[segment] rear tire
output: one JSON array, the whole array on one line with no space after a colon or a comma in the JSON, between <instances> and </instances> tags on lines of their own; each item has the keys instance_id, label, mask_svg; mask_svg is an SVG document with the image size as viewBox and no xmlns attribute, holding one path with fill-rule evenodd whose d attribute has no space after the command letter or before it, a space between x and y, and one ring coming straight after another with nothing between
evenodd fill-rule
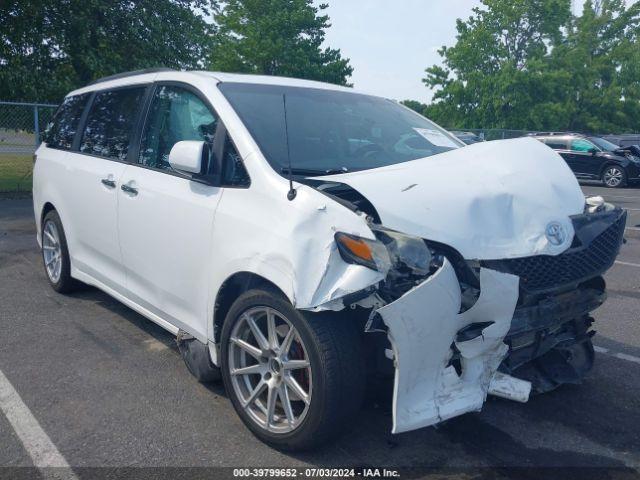
<instances>
[{"instance_id":1,"label":"rear tire","mask_svg":"<svg viewBox=\"0 0 640 480\"><path fill-rule=\"evenodd\" d=\"M601 177L603 183L606 187L611 188L624 188L627 184L627 176L626 172L624 168L618 165L607 165L603 171Z\"/></svg>"},{"instance_id":2,"label":"rear tire","mask_svg":"<svg viewBox=\"0 0 640 480\"><path fill-rule=\"evenodd\" d=\"M221 336L221 354L222 376L227 393L238 415L255 436L267 444L283 450L303 450L313 448L338 435L355 416L362 403L365 383L365 369L360 337L354 324L343 315L332 313L313 314L296 310L285 297L274 289L266 288L247 291L234 302L226 317ZM243 340L256 348L250 355L246 346L239 345ZM242 369L252 369L252 373L238 373ZM270 402L269 395L276 399Z\"/></svg>"},{"instance_id":3,"label":"rear tire","mask_svg":"<svg viewBox=\"0 0 640 480\"><path fill-rule=\"evenodd\" d=\"M42 255L45 273L52 288L59 293L70 293L78 287L79 283L71 277L70 257L64 229L57 211L51 210L45 216L42 223L42 232L41 236L42 248Z\"/></svg>"}]
</instances>

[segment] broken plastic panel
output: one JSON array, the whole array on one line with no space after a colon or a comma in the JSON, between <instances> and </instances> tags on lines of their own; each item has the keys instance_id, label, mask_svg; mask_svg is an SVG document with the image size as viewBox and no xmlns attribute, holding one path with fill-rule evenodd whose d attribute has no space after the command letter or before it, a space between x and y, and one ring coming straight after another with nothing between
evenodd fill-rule
<instances>
[{"instance_id":1,"label":"broken plastic panel","mask_svg":"<svg viewBox=\"0 0 640 480\"><path fill-rule=\"evenodd\" d=\"M518 298L518 277L483 268L480 271L481 293L475 305L461 314L461 293L457 277L451 265L446 259L442 268L424 282L393 302L377 310L387 326L396 364L393 407L393 432L398 433L436 424L446 419L471 411L480 410L489 391L494 376L508 349L503 340L509 329ZM502 376L500 381L494 382L494 389L521 401L527 398L531 387L529 382L512 380L506 381ZM453 343L460 353L461 369L460 375L450 363ZM458 337L458 333L470 325L484 323L476 335Z\"/></svg>"}]
</instances>

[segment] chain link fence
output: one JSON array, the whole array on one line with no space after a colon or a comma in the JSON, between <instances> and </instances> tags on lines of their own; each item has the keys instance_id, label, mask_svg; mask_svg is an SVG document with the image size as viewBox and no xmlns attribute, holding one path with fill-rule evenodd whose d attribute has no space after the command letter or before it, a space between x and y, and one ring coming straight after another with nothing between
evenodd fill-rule
<instances>
[{"instance_id":1,"label":"chain link fence","mask_svg":"<svg viewBox=\"0 0 640 480\"><path fill-rule=\"evenodd\" d=\"M497 140L518 138L534 134L563 134L569 132L558 132L508 129L448 129L448 130L461 133L471 133L483 140L488 141ZM624 146L631 145L640 144L640 133L636 134L597 133L585 134L604 138L618 145ZM584 133L582 132L571 132L574 133Z\"/></svg>"},{"instance_id":2,"label":"chain link fence","mask_svg":"<svg viewBox=\"0 0 640 480\"><path fill-rule=\"evenodd\" d=\"M484 140L488 141L506 139L510 139L522 137L536 132L525 130L496 129L464 129L465 132L470 132L478 136Z\"/></svg>"},{"instance_id":3,"label":"chain link fence","mask_svg":"<svg viewBox=\"0 0 640 480\"><path fill-rule=\"evenodd\" d=\"M0 101L0 193L16 193L31 192L32 176L33 154L40 143L42 133L45 129L57 107L56 105L46 104L11 102Z\"/></svg>"}]
</instances>

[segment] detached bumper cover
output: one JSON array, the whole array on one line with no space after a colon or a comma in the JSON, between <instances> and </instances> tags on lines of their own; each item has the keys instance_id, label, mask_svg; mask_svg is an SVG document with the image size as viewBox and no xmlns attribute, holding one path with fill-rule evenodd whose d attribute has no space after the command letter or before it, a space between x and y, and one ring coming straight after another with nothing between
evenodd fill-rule
<instances>
[{"instance_id":1,"label":"detached bumper cover","mask_svg":"<svg viewBox=\"0 0 640 480\"><path fill-rule=\"evenodd\" d=\"M393 433L399 433L431 425L467 412L480 410L492 383L505 385L504 378L493 378L508 350L503 340L509 331L519 293L519 280L517 276L482 268L480 272L481 294L474 306L460 314L461 294L458 280L451 264L446 260L442 267L433 276L395 301L377 310L388 327L388 334L394 353L396 368L393 407ZM486 324L479 335L467 341L456 341L458 332L470 324ZM530 386L529 382L517 381L509 385L510 394L521 401L528 398ZM460 353L461 375L450 364L453 344Z\"/></svg>"}]
</instances>

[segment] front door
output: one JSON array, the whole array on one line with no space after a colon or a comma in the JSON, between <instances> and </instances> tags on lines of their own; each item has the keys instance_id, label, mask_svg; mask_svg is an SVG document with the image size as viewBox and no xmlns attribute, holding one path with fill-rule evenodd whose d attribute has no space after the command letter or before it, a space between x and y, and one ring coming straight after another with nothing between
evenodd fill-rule
<instances>
[{"instance_id":1,"label":"front door","mask_svg":"<svg viewBox=\"0 0 640 480\"><path fill-rule=\"evenodd\" d=\"M578 138L570 141L569 145L568 162L573 171L583 177L590 177L597 176L598 174L600 159L593 151L600 151L593 143L585 139Z\"/></svg>"},{"instance_id":2,"label":"front door","mask_svg":"<svg viewBox=\"0 0 640 480\"><path fill-rule=\"evenodd\" d=\"M169 152L176 142L184 140L203 140L212 143L218 117L194 91L176 85L157 85L142 133L138 163L127 167L122 177L122 185L119 191L119 222L120 243L127 280L127 295L136 303L174 325L204 339L207 332L207 306L211 293L209 289L211 245L214 215L221 193L220 188L193 181L187 176L173 170L168 161Z\"/></svg>"}]
</instances>

